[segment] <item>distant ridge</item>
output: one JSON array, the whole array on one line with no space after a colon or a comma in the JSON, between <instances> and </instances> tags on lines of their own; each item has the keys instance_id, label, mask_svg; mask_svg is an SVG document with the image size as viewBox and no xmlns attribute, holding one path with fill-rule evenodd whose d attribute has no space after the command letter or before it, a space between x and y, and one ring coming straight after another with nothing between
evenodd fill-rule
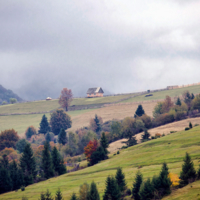
<instances>
[{"instance_id":1,"label":"distant ridge","mask_svg":"<svg viewBox=\"0 0 200 200\"><path fill-rule=\"evenodd\" d=\"M13 91L5 88L1 85L0 86L0 103L1 105L3 101L6 101L8 104L10 100L10 98L16 98L18 102L22 101L24 100L17 95L18 94L13 93Z\"/></svg>"}]
</instances>

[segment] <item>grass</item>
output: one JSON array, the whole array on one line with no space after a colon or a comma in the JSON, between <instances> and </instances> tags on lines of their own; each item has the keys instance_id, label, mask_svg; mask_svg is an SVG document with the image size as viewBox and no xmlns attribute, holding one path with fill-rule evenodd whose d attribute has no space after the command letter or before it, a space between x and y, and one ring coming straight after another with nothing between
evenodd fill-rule
<instances>
[{"instance_id":1,"label":"grass","mask_svg":"<svg viewBox=\"0 0 200 200\"><path fill-rule=\"evenodd\" d=\"M175 89L171 90L167 90L151 93L152 95L153 93L153 96L147 97L144 96L146 95L143 95L135 97L122 101L123 103L127 102L131 102L146 101L156 100L163 99L168 95L171 97L177 97L182 95L184 91L189 90L191 93L198 94L200 93L200 85L195 85L197 86L192 86L184 88Z\"/></svg>"},{"instance_id":2,"label":"grass","mask_svg":"<svg viewBox=\"0 0 200 200\"><path fill-rule=\"evenodd\" d=\"M16 200L20 199L23 195L28 197L31 200L38 199L41 192L49 189L54 196L56 191L59 187L64 195L65 200L70 199L71 194L79 191L79 186L85 182L91 183L94 180L97 184L98 189L102 197L105 187L105 180L108 175L115 175L117 167L122 167L126 177L128 187L131 189L134 178L139 166L142 166L140 170L146 180L148 177L152 178L154 174L159 174L163 162L168 163L169 171L173 173L180 174L182 163L186 151L190 154L194 162L196 170L199 164L200 152L200 127L196 127L188 131L183 131L174 133L158 139L149 141L120 151L120 154L115 156L111 155L110 159L103 161L95 166L89 167L79 171L70 173L28 186L24 192L19 191L0 195L0 199L7 200L15 199ZM197 195L197 192L192 192L189 187L183 196L181 193L179 198L174 198L172 193L172 198L165 198L168 199L196 199ZM200 182L192 183L196 186L191 190L195 190L199 186Z\"/></svg>"}]
</instances>

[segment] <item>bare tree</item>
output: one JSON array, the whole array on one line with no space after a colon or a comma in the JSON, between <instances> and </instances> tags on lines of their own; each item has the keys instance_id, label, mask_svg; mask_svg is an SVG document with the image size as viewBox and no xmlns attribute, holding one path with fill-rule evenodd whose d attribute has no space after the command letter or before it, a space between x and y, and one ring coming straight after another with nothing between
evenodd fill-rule
<instances>
[{"instance_id":1,"label":"bare tree","mask_svg":"<svg viewBox=\"0 0 200 200\"><path fill-rule=\"evenodd\" d=\"M69 107L71 102L73 98L73 95L71 89L63 88L63 91L62 89L61 94L59 100L59 104L67 111L68 111L68 107Z\"/></svg>"}]
</instances>

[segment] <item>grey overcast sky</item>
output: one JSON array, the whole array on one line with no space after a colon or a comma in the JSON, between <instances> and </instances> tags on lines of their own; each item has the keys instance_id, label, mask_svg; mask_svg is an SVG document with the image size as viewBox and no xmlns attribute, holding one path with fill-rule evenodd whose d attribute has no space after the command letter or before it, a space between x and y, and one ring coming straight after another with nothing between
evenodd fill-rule
<instances>
[{"instance_id":1,"label":"grey overcast sky","mask_svg":"<svg viewBox=\"0 0 200 200\"><path fill-rule=\"evenodd\" d=\"M125 93L166 87L168 85L179 85L200 82L200 0L194 0L100 0L16 0L0 0L0 84L7 88L11 89L23 98L29 100L42 99L48 96L55 98L59 96L63 87L71 88L75 96L85 96L88 88L100 86L108 93Z\"/></svg>"}]
</instances>

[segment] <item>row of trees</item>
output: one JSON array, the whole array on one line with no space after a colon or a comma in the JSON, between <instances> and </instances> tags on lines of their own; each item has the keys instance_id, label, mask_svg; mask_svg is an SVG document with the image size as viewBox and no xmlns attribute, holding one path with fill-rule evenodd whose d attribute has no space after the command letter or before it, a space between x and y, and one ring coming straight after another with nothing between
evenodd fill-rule
<instances>
[{"instance_id":1,"label":"row of trees","mask_svg":"<svg viewBox=\"0 0 200 200\"><path fill-rule=\"evenodd\" d=\"M56 147L55 146L51 152L50 153L49 144L46 142L44 146L44 150L42 152L42 160L40 168L40 170L36 171L36 165L35 158L33 154L33 152L29 143L27 143L20 159L19 166L14 159L13 162L9 163L6 155L4 155L2 161L1 159L0 172L0 193L3 193L9 191L18 189L22 186L26 186L38 181L42 180L47 179L56 175L60 175L66 173L66 168L60 155ZM39 175L36 177L37 173Z\"/></svg>"}]
</instances>

